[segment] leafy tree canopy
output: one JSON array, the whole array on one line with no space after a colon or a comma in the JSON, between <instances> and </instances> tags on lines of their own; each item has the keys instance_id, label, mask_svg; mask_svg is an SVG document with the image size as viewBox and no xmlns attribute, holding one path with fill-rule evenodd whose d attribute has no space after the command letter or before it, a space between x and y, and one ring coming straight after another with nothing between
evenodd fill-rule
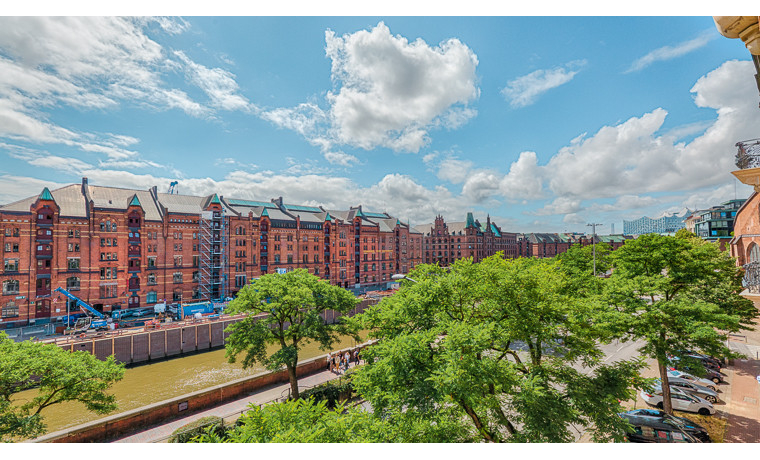
<instances>
[{"instance_id":1,"label":"leafy tree canopy","mask_svg":"<svg viewBox=\"0 0 760 460\"><path fill-rule=\"evenodd\" d=\"M364 351L367 365L355 372L353 382L358 393L367 399L377 414L405 412L433 419L442 408L457 414L455 419L468 421L471 431L486 441L532 441L562 442L574 439L571 425L588 427L596 440L620 439L626 424L615 414L623 409L618 402L635 396L633 388L642 384L638 374L640 361L603 364L598 342L608 337L604 313L607 307L592 298L569 295L567 274L553 261L534 259L503 260L498 254L474 265L471 259L456 261L449 271L430 265L419 265L410 275L417 283L407 281L398 293L353 319L381 339L378 344ZM583 371L582 366L593 367L593 372Z\"/></svg>"},{"instance_id":2,"label":"leafy tree canopy","mask_svg":"<svg viewBox=\"0 0 760 460\"><path fill-rule=\"evenodd\" d=\"M342 288L334 286L303 269L298 269L284 274L267 274L242 289L230 304L228 313L250 313L247 318L228 327L230 334L226 347L226 356L230 362L235 362L238 354L245 353L242 363L245 369L259 362L272 371L285 366L289 372L292 397L298 398L296 371L299 350L312 341L318 343L323 350L334 344L340 334L353 333L341 322L327 325L323 316L328 309L341 313L346 313L355 307L357 300L354 295ZM267 345L279 345L278 350L267 356Z\"/></svg>"},{"instance_id":3,"label":"leafy tree canopy","mask_svg":"<svg viewBox=\"0 0 760 460\"><path fill-rule=\"evenodd\" d=\"M751 302L740 297L742 273L733 259L714 244L701 240L685 230L672 237L655 234L643 235L627 243L612 254L613 273L605 288L606 297L617 313L611 323L617 331L630 338L645 340L646 344L642 350L644 354L657 360L663 385L665 410L671 411L667 375L668 355L683 357L691 351L702 351L713 356L731 356L730 351L725 344L728 333L748 328L757 312Z\"/></svg>"},{"instance_id":4,"label":"leafy tree canopy","mask_svg":"<svg viewBox=\"0 0 760 460\"><path fill-rule=\"evenodd\" d=\"M66 351L53 344L44 344L27 341L17 343L8 338L6 334L0 332L0 440L7 441L38 436L46 432L42 411L49 406L67 401L80 401L88 410L101 414L109 413L117 408L115 397L107 393L112 384L122 379L124 372L123 364L117 364L111 356L105 361L101 361L89 353L81 351L73 352ZM18 392L37 387L37 395L26 401L14 401L14 395Z\"/></svg>"}]
</instances>

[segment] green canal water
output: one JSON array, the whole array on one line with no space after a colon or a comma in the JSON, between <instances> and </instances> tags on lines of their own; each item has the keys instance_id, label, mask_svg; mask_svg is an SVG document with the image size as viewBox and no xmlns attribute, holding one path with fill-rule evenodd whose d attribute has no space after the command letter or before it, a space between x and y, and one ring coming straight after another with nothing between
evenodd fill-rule
<instances>
[{"instance_id":1,"label":"green canal water","mask_svg":"<svg viewBox=\"0 0 760 460\"><path fill-rule=\"evenodd\" d=\"M261 372L263 367L243 369L240 360L232 365L226 361L224 347L215 350L128 368L122 380L113 385L111 392L116 396L119 408L109 416L199 390L211 387ZM87 411L81 403L67 402L46 408L42 412L48 433L106 417ZM299 352L299 359L304 360L328 353L319 349L318 345L310 343ZM348 337L344 337L334 345L333 350L343 349L356 345L356 341ZM36 394L36 389L15 394L15 401L27 400ZM363 332L359 335L365 340L367 333Z\"/></svg>"}]
</instances>

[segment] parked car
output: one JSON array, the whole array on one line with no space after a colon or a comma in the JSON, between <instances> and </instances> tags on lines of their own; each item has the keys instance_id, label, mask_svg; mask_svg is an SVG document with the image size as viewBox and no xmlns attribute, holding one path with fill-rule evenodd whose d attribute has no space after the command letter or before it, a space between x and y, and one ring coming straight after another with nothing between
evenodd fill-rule
<instances>
[{"instance_id":1,"label":"parked car","mask_svg":"<svg viewBox=\"0 0 760 460\"><path fill-rule=\"evenodd\" d=\"M718 396L717 392L701 385L696 384L687 380L673 377L669 379L669 385L671 389L675 387L685 393L700 397L713 404L718 401ZM661 381L657 378L657 382L661 385Z\"/></svg>"},{"instance_id":2,"label":"parked car","mask_svg":"<svg viewBox=\"0 0 760 460\"><path fill-rule=\"evenodd\" d=\"M677 370L687 372L693 375L700 374L704 374L706 378L717 384L724 382L723 374L716 370L705 367L697 368L687 364L681 363L677 360L672 360L669 370Z\"/></svg>"},{"instance_id":3,"label":"parked car","mask_svg":"<svg viewBox=\"0 0 760 460\"><path fill-rule=\"evenodd\" d=\"M722 363L715 359L704 355L696 354L693 353L689 354L683 355L685 364L689 365L693 365L698 363L703 365L707 369L712 369L718 371L718 373L723 366ZM680 361L680 358L676 356L671 356L670 360L675 362Z\"/></svg>"},{"instance_id":4,"label":"parked car","mask_svg":"<svg viewBox=\"0 0 760 460\"><path fill-rule=\"evenodd\" d=\"M699 397L687 394L674 388L671 388L671 402L674 409L677 410L697 413L701 415L711 415L715 413L713 404ZM653 388L651 389L645 389L641 391L641 396L647 404L662 409L663 405L662 388Z\"/></svg>"},{"instance_id":5,"label":"parked car","mask_svg":"<svg viewBox=\"0 0 760 460\"><path fill-rule=\"evenodd\" d=\"M669 380L675 378L681 379L700 385L704 386L712 390L717 392L717 388L714 382L710 380L703 378L697 377L691 374L684 372L676 370L669 370L668 373Z\"/></svg>"},{"instance_id":6,"label":"parked car","mask_svg":"<svg viewBox=\"0 0 760 460\"><path fill-rule=\"evenodd\" d=\"M648 409L638 409L617 414L633 426L633 431L626 434L627 438L630 442L697 442L710 443L711 439L706 429L686 418L668 415L664 411ZM673 432L687 435L683 441L677 435L673 436ZM665 431L669 436L664 436L657 431ZM653 432L649 431L644 427L649 427Z\"/></svg>"}]
</instances>

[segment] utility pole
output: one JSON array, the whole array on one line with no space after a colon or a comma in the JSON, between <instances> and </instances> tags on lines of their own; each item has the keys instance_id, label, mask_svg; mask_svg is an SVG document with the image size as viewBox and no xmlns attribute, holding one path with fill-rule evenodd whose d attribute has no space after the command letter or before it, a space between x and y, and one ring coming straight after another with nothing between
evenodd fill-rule
<instances>
[{"instance_id":1,"label":"utility pole","mask_svg":"<svg viewBox=\"0 0 760 460\"><path fill-rule=\"evenodd\" d=\"M596 276L596 265L595 244L595 237L596 233L595 230L596 226L601 226L604 224L598 223L590 223L586 225L592 227L592 241L593 263L593 275Z\"/></svg>"}]
</instances>

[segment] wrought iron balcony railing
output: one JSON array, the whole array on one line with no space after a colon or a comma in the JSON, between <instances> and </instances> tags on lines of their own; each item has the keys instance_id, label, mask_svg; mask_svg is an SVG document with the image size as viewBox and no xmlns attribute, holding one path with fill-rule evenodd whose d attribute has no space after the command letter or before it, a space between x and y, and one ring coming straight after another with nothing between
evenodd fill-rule
<instances>
[{"instance_id":1,"label":"wrought iron balcony railing","mask_svg":"<svg viewBox=\"0 0 760 460\"><path fill-rule=\"evenodd\" d=\"M742 283L745 288L749 290L750 293L756 294L760 294L760 262L750 262L743 266L745 272Z\"/></svg>"},{"instance_id":2,"label":"wrought iron balcony railing","mask_svg":"<svg viewBox=\"0 0 760 460\"><path fill-rule=\"evenodd\" d=\"M737 151L735 164L740 169L747 169L760 167L760 138L745 141L737 142L738 151Z\"/></svg>"}]
</instances>

